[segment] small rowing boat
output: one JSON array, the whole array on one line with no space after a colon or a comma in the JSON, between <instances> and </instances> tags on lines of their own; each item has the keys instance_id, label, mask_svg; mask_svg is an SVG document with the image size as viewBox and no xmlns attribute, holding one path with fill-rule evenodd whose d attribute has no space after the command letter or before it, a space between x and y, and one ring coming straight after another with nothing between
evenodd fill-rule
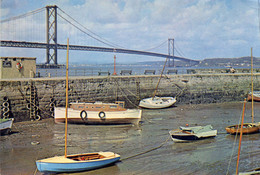
<instances>
[{"instance_id":1,"label":"small rowing boat","mask_svg":"<svg viewBox=\"0 0 260 175\"><path fill-rule=\"evenodd\" d=\"M203 126L187 127L180 127L180 129L171 130L169 133L170 134L173 141L176 142L184 142L198 140L207 138L214 137L217 135L217 131L216 129L215 131L211 125L205 125L207 126Z\"/></svg>"},{"instance_id":2,"label":"small rowing boat","mask_svg":"<svg viewBox=\"0 0 260 175\"><path fill-rule=\"evenodd\" d=\"M243 126L242 132L241 130L241 126L240 124L234 125L229 126L225 128L227 132L227 133L232 134L241 134L239 133L243 132L243 134L251 134L259 132L260 127L260 123L256 124L258 123L244 123Z\"/></svg>"},{"instance_id":3,"label":"small rowing boat","mask_svg":"<svg viewBox=\"0 0 260 175\"><path fill-rule=\"evenodd\" d=\"M259 102L260 102L260 91L254 91L253 94L253 100ZM251 91L248 95L247 99L248 101L252 101L252 93Z\"/></svg>"},{"instance_id":4,"label":"small rowing boat","mask_svg":"<svg viewBox=\"0 0 260 175\"><path fill-rule=\"evenodd\" d=\"M1 136L3 134L9 134L11 130L14 119L12 118L7 118L5 119L0 119L0 132Z\"/></svg>"},{"instance_id":5,"label":"small rowing boat","mask_svg":"<svg viewBox=\"0 0 260 175\"><path fill-rule=\"evenodd\" d=\"M154 98L150 97L152 98L147 98L140 101L139 106L143 108L156 109L166 108L171 106L176 102L176 98L170 97L159 97L155 96Z\"/></svg>"}]
</instances>

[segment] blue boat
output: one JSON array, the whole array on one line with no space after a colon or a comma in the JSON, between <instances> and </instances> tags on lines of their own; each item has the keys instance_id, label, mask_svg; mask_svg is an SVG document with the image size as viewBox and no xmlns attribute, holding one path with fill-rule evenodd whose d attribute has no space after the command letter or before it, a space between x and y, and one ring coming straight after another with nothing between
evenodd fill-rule
<instances>
[{"instance_id":1,"label":"blue boat","mask_svg":"<svg viewBox=\"0 0 260 175\"><path fill-rule=\"evenodd\" d=\"M98 152L96 153L88 153L73 155L68 155L67 157L63 156L57 156L40 160L36 161L37 169L42 172L45 173L52 173L73 172L77 172L91 170L99 168L110 165L116 162L120 159L120 155L116 154L112 152Z\"/></svg>"},{"instance_id":2,"label":"blue boat","mask_svg":"<svg viewBox=\"0 0 260 175\"><path fill-rule=\"evenodd\" d=\"M37 168L40 172L49 173L58 173L77 172L90 170L100 168L114 163L120 159L120 155L112 152L105 152L87 153L71 155L67 155L67 141L68 113L68 54L69 44L67 46L67 56L66 77L66 102L65 123L65 152L64 156L57 156L40 160L36 161ZM69 43L69 39L68 42Z\"/></svg>"}]
</instances>

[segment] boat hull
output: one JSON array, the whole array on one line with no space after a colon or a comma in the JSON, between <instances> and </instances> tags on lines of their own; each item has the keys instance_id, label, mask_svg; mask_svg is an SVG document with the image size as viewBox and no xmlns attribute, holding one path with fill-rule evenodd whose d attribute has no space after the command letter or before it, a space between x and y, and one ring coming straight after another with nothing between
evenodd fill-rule
<instances>
[{"instance_id":1,"label":"boat hull","mask_svg":"<svg viewBox=\"0 0 260 175\"><path fill-rule=\"evenodd\" d=\"M12 118L8 119L0 119L0 132L1 136L3 134L8 134L11 130L14 119Z\"/></svg>"},{"instance_id":2,"label":"boat hull","mask_svg":"<svg viewBox=\"0 0 260 175\"><path fill-rule=\"evenodd\" d=\"M260 102L260 92L256 93L253 93L253 100L259 102ZM247 100L250 101L252 101L252 94L250 94L252 93L248 94Z\"/></svg>"},{"instance_id":3,"label":"boat hull","mask_svg":"<svg viewBox=\"0 0 260 175\"><path fill-rule=\"evenodd\" d=\"M214 137L217 135L217 131L215 130L211 132L209 132L205 135L200 137L194 134L171 134L171 137L174 142L187 142L192 141L205 139L209 138Z\"/></svg>"},{"instance_id":4,"label":"boat hull","mask_svg":"<svg viewBox=\"0 0 260 175\"><path fill-rule=\"evenodd\" d=\"M208 125L203 127L202 126L194 127L181 127L181 129L172 130L168 133L170 134L173 141L176 142L185 142L199 140L214 137L217 135L217 130L213 130L211 126L212 125Z\"/></svg>"},{"instance_id":5,"label":"boat hull","mask_svg":"<svg viewBox=\"0 0 260 175\"><path fill-rule=\"evenodd\" d=\"M159 109L166 108L171 106L176 102L176 98L170 97L153 97L155 98L150 97L152 98L147 98L140 101L139 106L139 107L151 109Z\"/></svg>"},{"instance_id":6,"label":"boat hull","mask_svg":"<svg viewBox=\"0 0 260 175\"><path fill-rule=\"evenodd\" d=\"M243 123L243 128L242 133L245 134L250 134L257 133L259 132L260 128L259 124L249 123L245 123L244 125ZM241 132L241 125L232 125L230 126L229 126L225 128L227 132L227 133L232 134L240 134Z\"/></svg>"},{"instance_id":7,"label":"boat hull","mask_svg":"<svg viewBox=\"0 0 260 175\"><path fill-rule=\"evenodd\" d=\"M36 161L37 168L40 172L49 173L58 173L75 172L86 171L95 169L107 166L112 164L120 160L120 155L110 152L102 152L96 154L110 154L110 156L100 159L88 160L82 161L78 161L67 158L63 156L58 156L41 160Z\"/></svg>"},{"instance_id":8,"label":"boat hull","mask_svg":"<svg viewBox=\"0 0 260 175\"><path fill-rule=\"evenodd\" d=\"M143 110L137 109L128 109L124 111L85 111L83 116L82 111L69 108L68 111L68 123L83 124L134 124L138 125L141 119L142 111ZM65 121L65 108L57 107L56 107L54 111L54 116L56 124L57 123L64 123Z\"/></svg>"}]
</instances>

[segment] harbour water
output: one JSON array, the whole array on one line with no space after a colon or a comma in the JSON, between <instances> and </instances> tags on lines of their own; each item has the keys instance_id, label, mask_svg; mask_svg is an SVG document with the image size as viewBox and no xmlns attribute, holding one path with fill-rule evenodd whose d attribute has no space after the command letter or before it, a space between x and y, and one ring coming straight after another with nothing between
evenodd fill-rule
<instances>
[{"instance_id":1,"label":"harbour water","mask_svg":"<svg viewBox=\"0 0 260 175\"><path fill-rule=\"evenodd\" d=\"M111 76L114 72L114 65L112 64L87 65L78 65L74 64L76 65L70 65L69 68L69 76L89 76L108 75L108 72ZM116 65L116 74L121 76L121 72L125 70L131 71L131 75L144 75L146 71L147 70L154 71L155 76L161 74L164 65L162 64L120 64ZM39 77L64 77L66 76L66 72L65 65L63 68L57 69L49 69L37 68L36 72L36 76ZM188 70L205 69L220 69L227 70L230 68L228 67L175 67L168 67L167 64L163 73L167 75L169 70L171 74L175 73L170 71L175 70L176 70L178 75L179 74L185 74L189 73ZM233 67L236 69L250 69L250 67ZM255 69L260 69L256 65ZM153 73L149 72L151 73L146 73L152 75ZM125 75L129 75L129 73L125 73Z\"/></svg>"},{"instance_id":2,"label":"harbour water","mask_svg":"<svg viewBox=\"0 0 260 175\"><path fill-rule=\"evenodd\" d=\"M225 130L226 126L239 123L242 113L242 102L235 103L188 105L177 105L169 108L157 110L143 110L142 122L140 126L122 125L110 125L106 126L98 125L69 125L68 148L68 154L101 151L110 151L115 152L121 155L121 161L111 166L87 172L73 173L79 175L114 174L124 175L141 174L167 174L171 175L188 174L212 174L219 175L235 173L239 137L227 134ZM36 122L23 122L15 123L12 135L0 136L0 166L0 174L4 175L25 174L42 174L36 170L35 160L64 154L64 124L54 124L53 118ZM213 128L218 130L218 135L214 138L185 143L174 143L169 137L169 130L178 128L187 124L191 126L212 124ZM247 171L260 166L260 135L258 133L250 135L243 135L239 171ZM251 122L251 103L249 102L246 107L245 122ZM255 121L260 122L260 103L255 103Z\"/></svg>"},{"instance_id":3,"label":"harbour water","mask_svg":"<svg viewBox=\"0 0 260 175\"><path fill-rule=\"evenodd\" d=\"M99 65L70 65L69 70L69 75L72 76L96 76L100 73L103 75L107 75L109 72L111 76L114 72L114 65L110 64L101 64ZM116 65L116 72L119 76L122 70L130 70L132 71L131 75L143 75L146 69L147 70L154 70L156 75L161 74L163 67L163 65L158 65L130 64L118 64L120 65ZM64 68L58 69L40 69L38 68L36 72L42 77L48 77L49 75L52 77L58 77L65 76L66 72L65 67ZM183 74L187 72L188 67L180 67L176 68L172 67L167 67L165 70L166 73L168 69L177 69L179 74ZM130 74L125 74L128 75Z\"/></svg>"}]
</instances>

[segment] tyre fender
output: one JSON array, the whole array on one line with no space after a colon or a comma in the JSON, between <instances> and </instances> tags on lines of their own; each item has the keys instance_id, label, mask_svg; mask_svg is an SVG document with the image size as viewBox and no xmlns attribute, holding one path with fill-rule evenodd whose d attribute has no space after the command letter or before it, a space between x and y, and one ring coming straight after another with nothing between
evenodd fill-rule
<instances>
[{"instance_id":1,"label":"tyre fender","mask_svg":"<svg viewBox=\"0 0 260 175\"><path fill-rule=\"evenodd\" d=\"M101 120L105 120L106 116L105 112L101 111L102 112L98 112L100 113L98 114Z\"/></svg>"},{"instance_id":2,"label":"tyre fender","mask_svg":"<svg viewBox=\"0 0 260 175\"><path fill-rule=\"evenodd\" d=\"M83 110L80 112L80 116L83 121L87 120L87 112L84 110Z\"/></svg>"}]
</instances>

